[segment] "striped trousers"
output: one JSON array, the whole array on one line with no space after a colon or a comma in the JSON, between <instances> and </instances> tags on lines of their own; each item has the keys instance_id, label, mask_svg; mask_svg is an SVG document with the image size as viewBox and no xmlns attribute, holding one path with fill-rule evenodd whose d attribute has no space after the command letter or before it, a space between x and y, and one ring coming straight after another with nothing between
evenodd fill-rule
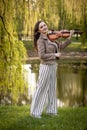
<instances>
[{"instance_id":1,"label":"striped trousers","mask_svg":"<svg viewBox=\"0 0 87 130\"><path fill-rule=\"evenodd\" d=\"M40 64L39 69L39 75L37 83L36 90L32 99L31 107L30 112L32 114L37 115L41 115L44 109L45 106L46 113L52 113L56 114L57 112L57 104L56 89L56 75L57 65L56 63L52 65L48 65Z\"/></svg>"}]
</instances>

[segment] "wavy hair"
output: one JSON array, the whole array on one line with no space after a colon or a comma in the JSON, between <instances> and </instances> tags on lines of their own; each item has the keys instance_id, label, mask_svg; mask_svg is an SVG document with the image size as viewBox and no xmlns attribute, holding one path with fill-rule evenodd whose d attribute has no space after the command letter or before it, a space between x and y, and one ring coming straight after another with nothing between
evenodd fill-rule
<instances>
[{"instance_id":1,"label":"wavy hair","mask_svg":"<svg viewBox=\"0 0 87 130\"><path fill-rule=\"evenodd\" d=\"M42 21L43 20L38 20L40 21L37 21L34 27L34 45L37 50L37 40L38 40L40 36L39 29L39 25Z\"/></svg>"}]
</instances>

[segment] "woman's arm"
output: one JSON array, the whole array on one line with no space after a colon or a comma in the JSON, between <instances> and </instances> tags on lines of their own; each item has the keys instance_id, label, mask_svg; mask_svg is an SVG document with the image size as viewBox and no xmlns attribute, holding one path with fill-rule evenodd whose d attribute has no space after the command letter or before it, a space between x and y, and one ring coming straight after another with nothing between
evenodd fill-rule
<instances>
[{"instance_id":1,"label":"woman's arm","mask_svg":"<svg viewBox=\"0 0 87 130\"><path fill-rule=\"evenodd\" d=\"M59 49L63 49L68 46L71 42L71 38L74 33L74 31L72 30L70 31L70 35L63 43L59 43L58 45Z\"/></svg>"}]
</instances>

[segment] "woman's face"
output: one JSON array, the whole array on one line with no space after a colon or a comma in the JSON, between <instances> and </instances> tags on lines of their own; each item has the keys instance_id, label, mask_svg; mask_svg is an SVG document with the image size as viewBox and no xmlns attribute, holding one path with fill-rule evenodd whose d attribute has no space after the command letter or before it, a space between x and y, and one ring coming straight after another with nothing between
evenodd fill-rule
<instances>
[{"instance_id":1,"label":"woman's face","mask_svg":"<svg viewBox=\"0 0 87 130\"><path fill-rule=\"evenodd\" d=\"M48 30L48 28L45 22L41 22L39 25L39 32L45 34L47 34Z\"/></svg>"}]
</instances>

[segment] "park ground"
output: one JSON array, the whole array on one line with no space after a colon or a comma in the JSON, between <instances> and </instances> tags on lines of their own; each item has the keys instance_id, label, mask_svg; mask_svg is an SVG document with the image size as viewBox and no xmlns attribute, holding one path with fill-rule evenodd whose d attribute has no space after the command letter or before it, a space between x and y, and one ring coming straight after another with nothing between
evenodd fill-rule
<instances>
[{"instance_id":1,"label":"park ground","mask_svg":"<svg viewBox=\"0 0 87 130\"><path fill-rule=\"evenodd\" d=\"M1 106L0 109L0 130L87 130L87 107L81 108L83 107L73 108L58 108L58 115L53 117L51 116L49 116L44 113L43 114L41 119L37 119L30 116L30 108L27 104L26 106Z\"/></svg>"}]
</instances>

